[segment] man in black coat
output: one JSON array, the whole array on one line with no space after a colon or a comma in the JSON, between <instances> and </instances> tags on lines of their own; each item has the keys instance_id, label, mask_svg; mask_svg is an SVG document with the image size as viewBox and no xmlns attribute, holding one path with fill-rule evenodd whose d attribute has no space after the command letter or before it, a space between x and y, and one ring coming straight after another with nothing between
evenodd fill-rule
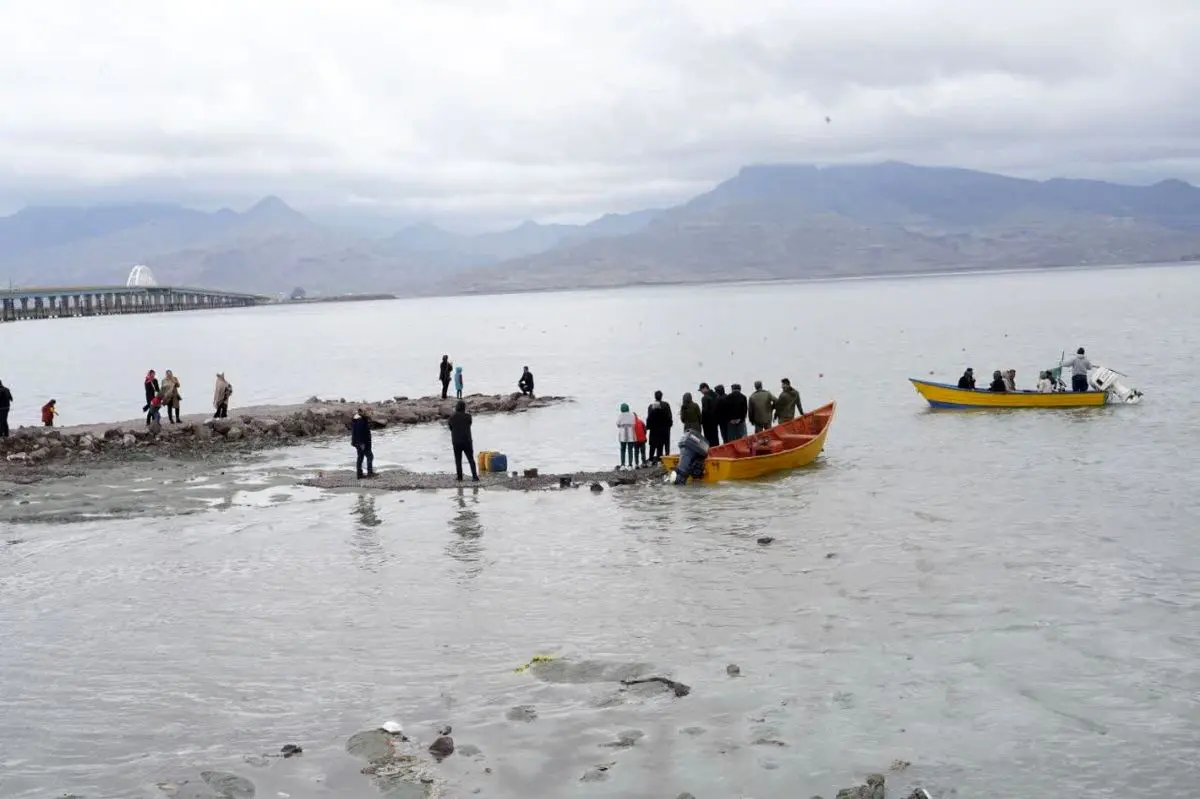
<instances>
[{"instance_id":1,"label":"man in black coat","mask_svg":"<svg viewBox=\"0 0 1200 799\"><path fill-rule=\"evenodd\" d=\"M441 398L446 400L448 393L448 389L451 381L452 365L447 354L443 356L439 369L439 378L442 388Z\"/></svg>"},{"instance_id":2,"label":"man in black coat","mask_svg":"<svg viewBox=\"0 0 1200 799\"><path fill-rule=\"evenodd\" d=\"M534 395L534 378L528 366L525 366L521 377L518 382L518 387L522 394L532 398Z\"/></svg>"},{"instance_id":3,"label":"man in black coat","mask_svg":"<svg viewBox=\"0 0 1200 799\"><path fill-rule=\"evenodd\" d=\"M373 469L373 455L371 437L371 422L365 408L360 408L353 418L351 425L352 443L357 453L356 466L356 478L361 479L365 477L374 477L375 473ZM365 476L363 469L365 459L367 469Z\"/></svg>"},{"instance_id":4,"label":"man in black coat","mask_svg":"<svg viewBox=\"0 0 1200 799\"><path fill-rule=\"evenodd\" d=\"M472 417L466 410L466 403L461 400L457 402L455 411L449 418L447 422L450 431L456 466L457 480L463 481L463 467L462 460L465 455L470 467L473 481L478 482L479 478L473 450L472 425Z\"/></svg>"},{"instance_id":5,"label":"man in black coat","mask_svg":"<svg viewBox=\"0 0 1200 799\"><path fill-rule=\"evenodd\" d=\"M727 433L726 442L740 439L746 437L748 433L747 427L748 401L742 392L740 384L733 383L724 403L724 413L727 426Z\"/></svg>"},{"instance_id":6,"label":"man in black coat","mask_svg":"<svg viewBox=\"0 0 1200 799\"><path fill-rule=\"evenodd\" d=\"M710 446L716 446L720 444L719 431L719 422L717 404L717 398L708 383L700 383L699 390L701 397L701 410L702 428L704 436Z\"/></svg>"},{"instance_id":7,"label":"man in black coat","mask_svg":"<svg viewBox=\"0 0 1200 799\"><path fill-rule=\"evenodd\" d=\"M649 462L656 463L661 461L662 456L670 453L670 437L673 424L673 414L669 403L663 401L663 391L656 391L654 395L655 401L648 406L645 422L649 446Z\"/></svg>"}]
</instances>

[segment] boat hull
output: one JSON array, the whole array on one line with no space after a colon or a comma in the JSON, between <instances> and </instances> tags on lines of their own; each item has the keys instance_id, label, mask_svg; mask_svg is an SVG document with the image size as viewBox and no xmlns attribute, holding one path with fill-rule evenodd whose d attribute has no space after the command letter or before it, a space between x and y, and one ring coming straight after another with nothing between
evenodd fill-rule
<instances>
[{"instance_id":1,"label":"boat hull","mask_svg":"<svg viewBox=\"0 0 1200 799\"><path fill-rule=\"evenodd\" d=\"M782 471L804 467L816 460L823 450L836 407L835 403L830 403L805 415L758 434L752 434L741 440L711 448L705 463L705 474L699 481L709 483L731 480L749 480ZM751 442L778 441L785 448L777 452L754 454L750 450ZM671 455L662 457L662 466L671 472L678 463L679 455Z\"/></svg>"},{"instance_id":2,"label":"boat hull","mask_svg":"<svg viewBox=\"0 0 1200 799\"><path fill-rule=\"evenodd\" d=\"M967 409L1054 409L1103 406L1106 402L1106 392L1101 391L1041 393L1029 391L1007 392L992 392L984 390L961 389L956 386L909 378L915 389L934 409L962 410Z\"/></svg>"}]
</instances>

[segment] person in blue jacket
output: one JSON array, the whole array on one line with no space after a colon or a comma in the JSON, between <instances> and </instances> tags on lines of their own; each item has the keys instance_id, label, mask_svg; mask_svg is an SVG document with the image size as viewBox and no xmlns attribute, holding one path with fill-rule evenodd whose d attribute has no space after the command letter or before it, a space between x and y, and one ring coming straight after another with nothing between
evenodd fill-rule
<instances>
[{"instance_id":1,"label":"person in blue jacket","mask_svg":"<svg viewBox=\"0 0 1200 799\"><path fill-rule=\"evenodd\" d=\"M373 457L371 437L371 422L365 408L360 408L353 418L351 426L352 444L357 452L356 469L356 475L358 479L376 476L373 467ZM367 469L365 476L363 469L365 459Z\"/></svg>"},{"instance_id":2,"label":"person in blue jacket","mask_svg":"<svg viewBox=\"0 0 1200 799\"><path fill-rule=\"evenodd\" d=\"M462 399L464 385L463 383L462 366L454 366L454 385L457 399Z\"/></svg>"}]
</instances>

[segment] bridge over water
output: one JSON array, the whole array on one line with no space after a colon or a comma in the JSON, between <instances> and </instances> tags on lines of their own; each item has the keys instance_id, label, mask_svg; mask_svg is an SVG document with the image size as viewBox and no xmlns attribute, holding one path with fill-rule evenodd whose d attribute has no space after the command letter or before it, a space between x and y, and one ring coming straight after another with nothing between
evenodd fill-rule
<instances>
[{"instance_id":1,"label":"bridge over water","mask_svg":"<svg viewBox=\"0 0 1200 799\"><path fill-rule=\"evenodd\" d=\"M0 293L0 321L118 314L159 312L252 306L270 302L271 298L258 295L190 287L158 286L147 266L133 267L125 286L16 287Z\"/></svg>"}]
</instances>

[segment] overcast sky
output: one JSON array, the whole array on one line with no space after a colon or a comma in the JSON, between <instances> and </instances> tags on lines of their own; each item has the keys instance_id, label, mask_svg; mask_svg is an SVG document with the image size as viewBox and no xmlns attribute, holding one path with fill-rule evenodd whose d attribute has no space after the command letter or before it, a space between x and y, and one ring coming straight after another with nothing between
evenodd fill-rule
<instances>
[{"instance_id":1,"label":"overcast sky","mask_svg":"<svg viewBox=\"0 0 1200 799\"><path fill-rule=\"evenodd\" d=\"M1200 183L1200 0L875 0L224 0L184 1L0 0L0 211L38 202L138 199L242 205L271 192L300 207L349 205L434 218L495 216L546 219L660 205L698 194L747 163L901 160L981 168L1037 177L1068 175L1146 182L1173 176Z\"/></svg>"}]
</instances>

